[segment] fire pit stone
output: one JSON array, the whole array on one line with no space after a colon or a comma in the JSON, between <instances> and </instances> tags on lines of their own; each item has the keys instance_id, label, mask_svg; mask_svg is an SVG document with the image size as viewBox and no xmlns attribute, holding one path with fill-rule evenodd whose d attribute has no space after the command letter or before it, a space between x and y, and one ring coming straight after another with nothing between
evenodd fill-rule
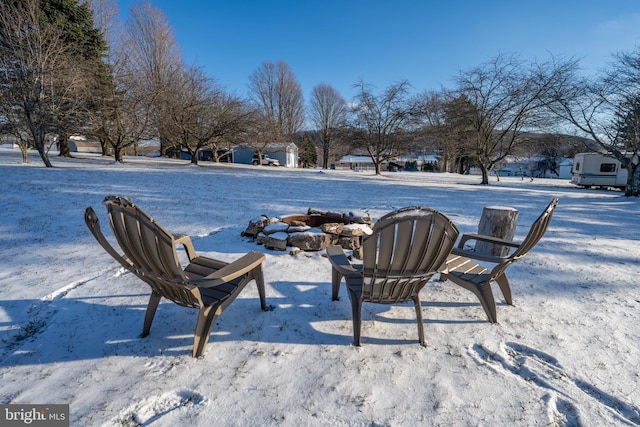
<instances>
[{"instance_id":1,"label":"fire pit stone","mask_svg":"<svg viewBox=\"0 0 640 427\"><path fill-rule=\"evenodd\" d=\"M245 231L240 234L250 238L260 244L264 244L266 248L285 251L287 247L293 247L292 254L302 251L317 251L325 249L328 245L339 245L345 249L356 250L360 248L363 236L371 233L372 221L368 214L357 216L352 213L344 214L309 209L307 215L294 215L281 218L270 218L263 214L258 220L250 221Z\"/></svg>"}]
</instances>

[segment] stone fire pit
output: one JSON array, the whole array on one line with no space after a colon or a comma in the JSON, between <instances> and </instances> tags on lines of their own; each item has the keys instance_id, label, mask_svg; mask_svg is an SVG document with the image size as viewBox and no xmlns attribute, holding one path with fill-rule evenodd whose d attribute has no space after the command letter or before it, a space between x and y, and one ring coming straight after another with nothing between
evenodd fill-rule
<instances>
[{"instance_id":1,"label":"stone fire pit","mask_svg":"<svg viewBox=\"0 0 640 427\"><path fill-rule=\"evenodd\" d=\"M286 251L287 247L291 248L290 253L295 254L301 251L317 251L325 249L328 245L339 245L345 249L357 251L361 245L363 236L373 233L371 229L373 223L369 214L359 215L352 213L340 213L321 211L309 209L306 215L295 215L270 218L264 214L258 219L250 221L246 230L240 234L253 240L260 244L264 244L266 248L270 249Z\"/></svg>"}]
</instances>

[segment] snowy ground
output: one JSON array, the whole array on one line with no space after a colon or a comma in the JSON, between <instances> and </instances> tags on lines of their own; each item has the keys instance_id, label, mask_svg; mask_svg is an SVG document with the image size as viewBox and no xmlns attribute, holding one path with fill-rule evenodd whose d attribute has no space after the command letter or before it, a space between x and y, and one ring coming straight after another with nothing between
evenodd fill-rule
<instances>
[{"instance_id":1,"label":"snowy ground","mask_svg":"<svg viewBox=\"0 0 640 427\"><path fill-rule=\"evenodd\" d=\"M45 169L37 157L22 166L18 150L0 149L0 186L3 202L0 226L0 403L70 403L71 426L136 425L171 426L201 425L372 426L640 425L640 198L624 198L619 192L573 188L567 181L506 179L480 187L478 177L420 173L391 173L383 177L348 171L294 170L223 165L189 166L185 162L154 159L128 159L122 166L102 157L68 160L52 157L56 168ZM497 291L499 324L489 324L475 296L450 282L432 282L422 293L427 348L418 345L413 305L364 305L362 348L352 346L351 308L343 287L340 302L330 301L330 265L321 253L290 254L267 250L239 236L250 220L258 217L305 213L309 207L334 211L369 212L374 219L405 205L427 205L446 213L463 232L475 232L483 206L499 204L520 210L516 239L521 237L553 196L560 200L547 234L530 255L508 269L516 306L504 305ZM104 233L111 237L101 199L110 194L128 196L172 232L190 234L199 253L231 261L254 248L266 253L265 274L269 312L260 312L257 290L252 282L218 320L203 358L190 358L197 311L161 303L149 337L139 339L149 288L131 274L124 274L95 241L83 223L83 210L91 204L101 216Z\"/></svg>"}]
</instances>

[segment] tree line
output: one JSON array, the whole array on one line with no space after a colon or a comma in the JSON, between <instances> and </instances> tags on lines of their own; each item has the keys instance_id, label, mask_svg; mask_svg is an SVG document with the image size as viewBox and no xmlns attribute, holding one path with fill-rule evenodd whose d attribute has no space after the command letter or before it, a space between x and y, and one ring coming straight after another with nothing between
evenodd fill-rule
<instances>
[{"instance_id":1,"label":"tree line","mask_svg":"<svg viewBox=\"0 0 640 427\"><path fill-rule=\"evenodd\" d=\"M52 166L48 153L55 140L61 156L71 156L67 143L70 135L83 135L99 140L103 155L111 155L120 163L126 150L136 153L142 141L159 140L161 154L187 151L196 164L199 149L210 148L216 161L233 145L243 141L261 156L273 142L297 142L301 147L301 162L328 168L331 160L349 149L361 149L370 156L379 175L382 164L406 152L441 152L446 170L464 173L471 167L480 168L482 184L488 184L490 171L509 155L535 150L539 154L558 155L560 134L568 131L589 141L597 148L611 152L630 172L625 195L640 195L640 93L640 49L616 53L611 66L593 76L583 76L578 59L553 56L544 61L526 61L516 55L502 54L456 75L454 87L413 93L409 81L396 81L381 89L362 81L354 82L355 96L349 104L329 83L319 83L313 89L307 106L293 71L285 62L264 61L249 77L249 95L244 99L229 91L195 64L185 64L171 25L163 12L146 0L131 7L127 21L120 21L116 0L6 0L0 3L0 135L10 135L22 150L24 163L28 161L27 150L35 148L46 166Z\"/></svg>"}]
</instances>

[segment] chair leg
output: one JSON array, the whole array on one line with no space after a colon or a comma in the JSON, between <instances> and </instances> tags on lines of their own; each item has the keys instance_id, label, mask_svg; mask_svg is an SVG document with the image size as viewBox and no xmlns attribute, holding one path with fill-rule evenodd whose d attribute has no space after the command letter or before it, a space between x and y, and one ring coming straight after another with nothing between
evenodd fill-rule
<instances>
[{"instance_id":1,"label":"chair leg","mask_svg":"<svg viewBox=\"0 0 640 427\"><path fill-rule=\"evenodd\" d=\"M265 293L265 285L263 271L261 264L253 270L253 276L257 286L260 298L261 308L264 312L267 310L266 298Z\"/></svg>"},{"instance_id":2,"label":"chair leg","mask_svg":"<svg viewBox=\"0 0 640 427\"><path fill-rule=\"evenodd\" d=\"M487 282L479 284L466 281L451 274L446 274L445 278L470 291L478 298L486 314L490 323L497 323L497 313L495 301L492 292L490 284Z\"/></svg>"},{"instance_id":3,"label":"chair leg","mask_svg":"<svg viewBox=\"0 0 640 427\"><path fill-rule=\"evenodd\" d=\"M332 301L338 301L339 299L339 291L340 283L342 279L342 274L337 271L338 270L332 268Z\"/></svg>"},{"instance_id":4,"label":"chair leg","mask_svg":"<svg viewBox=\"0 0 640 427\"><path fill-rule=\"evenodd\" d=\"M210 333L213 325L221 312L221 308L219 307L208 306L200 309L194 337L194 345L192 355L195 358L201 356L208 342Z\"/></svg>"},{"instance_id":5,"label":"chair leg","mask_svg":"<svg viewBox=\"0 0 640 427\"><path fill-rule=\"evenodd\" d=\"M416 312L417 322L418 328L419 342L421 346L426 346L424 336L424 327L423 323L422 310L420 300L417 294L413 299Z\"/></svg>"},{"instance_id":6,"label":"chair leg","mask_svg":"<svg viewBox=\"0 0 640 427\"><path fill-rule=\"evenodd\" d=\"M161 295L160 295L154 291L152 291L145 314L142 333L141 336L142 338L146 337L149 333L150 329L152 323L158 306L161 299Z\"/></svg>"},{"instance_id":7,"label":"chair leg","mask_svg":"<svg viewBox=\"0 0 640 427\"><path fill-rule=\"evenodd\" d=\"M362 311L362 300L359 294L348 288L349 297L351 302L352 310L353 333L354 339L354 345L358 347L360 346L361 329Z\"/></svg>"},{"instance_id":8,"label":"chair leg","mask_svg":"<svg viewBox=\"0 0 640 427\"><path fill-rule=\"evenodd\" d=\"M495 300L491 288L490 283L487 282L482 285L476 286L477 294L490 323L497 323L497 312Z\"/></svg>"},{"instance_id":9,"label":"chair leg","mask_svg":"<svg viewBox=\"0 0 640 427\"><path fill-rule=\"evenodd\" d=\"M507 278L505 274L503 273L494 280L498 283L498 284L505 299L505 302L510 305L513 305L512 298L512 296L510 286Z\"/></svg>"}]
</instances>

